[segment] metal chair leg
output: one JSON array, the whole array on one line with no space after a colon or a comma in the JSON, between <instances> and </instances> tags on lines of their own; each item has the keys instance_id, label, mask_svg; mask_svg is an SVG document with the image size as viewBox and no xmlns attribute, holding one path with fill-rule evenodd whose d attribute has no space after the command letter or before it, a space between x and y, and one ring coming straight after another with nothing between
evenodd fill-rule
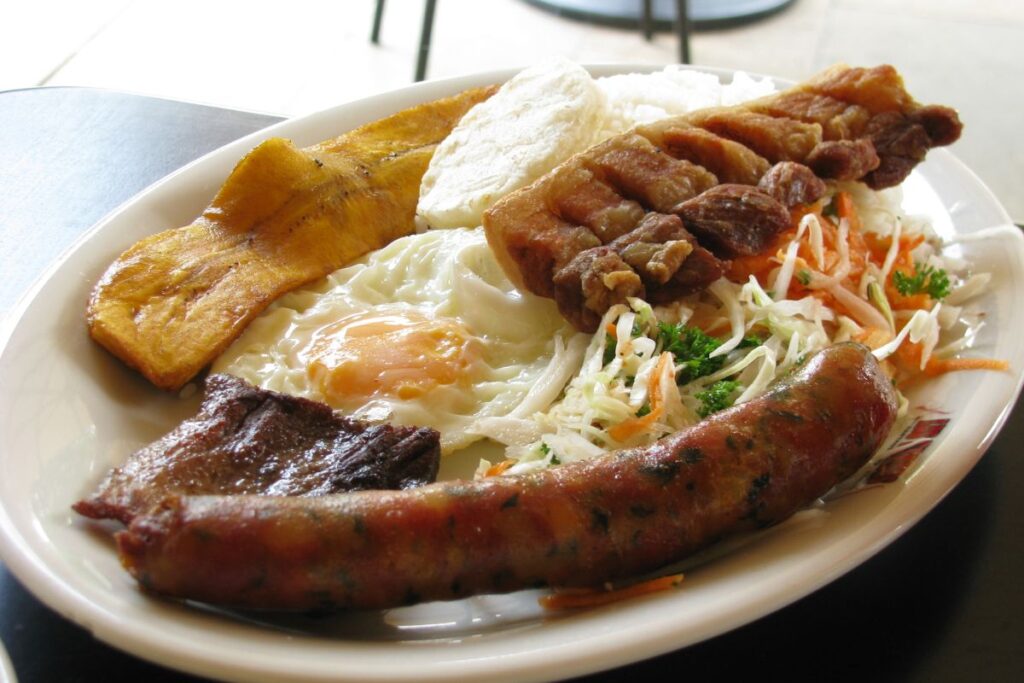
<instances>
[{"instance_id":1,"label":"metal chair leg","mask_svg":"<svg viewBox=\"0 0 1024 683\"><path fill-rule=\"evenodd\" d=\"M685 64L690 64L690 48L689 44L690 24L687 0L677 0L677 4L676 27L680 45L680 63Z\"/></svg>"},{"instance_id":2,"label":"metal chair leg","mask_svg":"<svg viewBox=\"0 0 1024 683\"><path fill-rule=\"evenodd\" d=\"M374 18L373 22L371 35L370 39L372 44L379 44L379 40L384 4L384 0L377 0L375 8Z\"/></svg>"},{"instance_id":3,"label":"metal chair leg","mask_svg":"<svg viewBox=\"0 0 1024 683\"><path fill-rule=\"evenodd\" d=\"M642 10L641 27L645 39L649 42L653 39L652 10L652 0L643 0L642 5Z\"/></svg>"},{"instance_id":4,"label":"metal chair leg","mask_svg":"<svg viewBox=\"0 0 1024 683\"><path fill-rule=\"evenodd\" d=\"M432 28L436 4L436 0L426 0L418 55L415 74L415 81L418 82L424 80L426 74L427 62L430 48Z\"/></svg>"}]
</instances>

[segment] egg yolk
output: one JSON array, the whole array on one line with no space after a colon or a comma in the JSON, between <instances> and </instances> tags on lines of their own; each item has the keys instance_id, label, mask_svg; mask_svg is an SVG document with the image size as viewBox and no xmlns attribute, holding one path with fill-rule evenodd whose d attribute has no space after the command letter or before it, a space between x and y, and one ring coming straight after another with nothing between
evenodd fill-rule
<instances>
[{"instance_id":1,"label":"egg yolk","mask_svg":"<svg viewBox=\"0 0 1024 683\"><path fill-rule=\"evenodd\" d=\"M462 324L452 319L432 319L411 312L387 313L361 313L348 316L318 330L312 340L307 358L307 372L331 404L338 406L357 405L374 396L389 396L404 400L420 397L438 386L469 382L474 368L480 359L482 342L470 334Z\"/></svg>"}]
</instances>

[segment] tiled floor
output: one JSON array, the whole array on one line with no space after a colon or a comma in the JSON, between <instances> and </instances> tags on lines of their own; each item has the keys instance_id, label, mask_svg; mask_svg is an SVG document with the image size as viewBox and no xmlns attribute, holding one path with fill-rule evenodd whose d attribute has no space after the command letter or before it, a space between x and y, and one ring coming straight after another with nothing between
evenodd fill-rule
<instances>
[{"instance_id":1,"label":"tiled floor","mask_svg":"<svg viewBox=\"0 0 1024 683\"><path fill-rule=\"evenodd\" d=\"M140 0L94 0L88 3L52 0L37 0L33 3L8 3L0 12L0 89L38 85L87 85L139 92L292 116L402 85L411 80L423 5L422 0L387 0L380 47L368 43L374 0L296 0L286 3L259 0L241 3L182 0L170 4ZM1017 0L797 0L789 9L766 20L733 29L698 32L691 43L695 63L801 78L836 61L860 64L891 62L899 67L917 98L958 107L968 127L953 151L979 173L1018 221L1024 219L1024 136L1019 133L1024 94L1024 3ZM661 64L676 61L677 44L669 33L645 43L638 31L604 28L560 18L516 0L439 0L428 76L440 77L505 66L523 66L555 53L583 63L618 62Z\"/></svg>"}]
</instances>

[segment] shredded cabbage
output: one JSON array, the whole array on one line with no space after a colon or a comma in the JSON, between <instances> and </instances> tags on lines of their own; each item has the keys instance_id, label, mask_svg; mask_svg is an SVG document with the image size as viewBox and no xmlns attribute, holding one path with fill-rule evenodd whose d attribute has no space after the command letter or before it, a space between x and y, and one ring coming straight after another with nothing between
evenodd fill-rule
<instances>
[{"instance_id":1,"label":"shredded cabbage","mask_svg":"<svg viewBox=\"0 0 1024 683\"><path fill-rule=\"evenodd\" d=\"M918 370L923 370L933 356L943 358L970 347L982 325L981 316L970 312L963 304L987 289L991 276L964 272L966 264L941 252L944 246L922 219L904 216L887 201L900 198L898 193L875 193L841 185L852 198L860 220L823 218L812 210L799 218L786 241L776 245L771 270L737 283L723 277L703 291L661 308L635 298L609 308L582 355L580 370L548 411L528 414L529 400L510 417L481 420L481 430L507 446L504 473L520 473L593 457L611 450L649 443L696 422L709 412L753 400L810 354L837 342L854 340L870 345L877 360L886 363L905 343L919 344ZM909 255L913 260L950 274L951 289L943 302L932 300L926 308L913 309L901 304L891 285L895 271L906 272L909 245L920 243ZM538 403L550 397L550 385L537 389ZM881 245L870 253L864 251L867 237ZM559 353L576 360L580 357L559 345ZM584 342L574 339L576 354ZM905 411L908 401L900 394L901 405Z\"/></svg>"}]
</instances>

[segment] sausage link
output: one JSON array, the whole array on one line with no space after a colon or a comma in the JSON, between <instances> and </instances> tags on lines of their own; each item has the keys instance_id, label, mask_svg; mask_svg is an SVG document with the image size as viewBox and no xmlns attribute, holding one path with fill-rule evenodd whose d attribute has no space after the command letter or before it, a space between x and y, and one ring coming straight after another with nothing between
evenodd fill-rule
<instances>
[{"instance_id":1,"label":"sausage link","mask_svg":"<svg viewBox=\"0 0 1024 683\"><path fill-rule=\"evenodd\" d=\"M729 534L775 524L808 505L859 469L880 446L896 418L896 393L868 350L857 344L840 344L815 354L803 366L762 395L651 445L526 475L444 482L404 491L367 491L315 498L242 496L172 497L148 515L139 516L117 539L123 564L147 590L166 595L228 605L280 609L377 608L544 586L589 586L650 571L679 560Z\"/></svg>"}]
</instances>

